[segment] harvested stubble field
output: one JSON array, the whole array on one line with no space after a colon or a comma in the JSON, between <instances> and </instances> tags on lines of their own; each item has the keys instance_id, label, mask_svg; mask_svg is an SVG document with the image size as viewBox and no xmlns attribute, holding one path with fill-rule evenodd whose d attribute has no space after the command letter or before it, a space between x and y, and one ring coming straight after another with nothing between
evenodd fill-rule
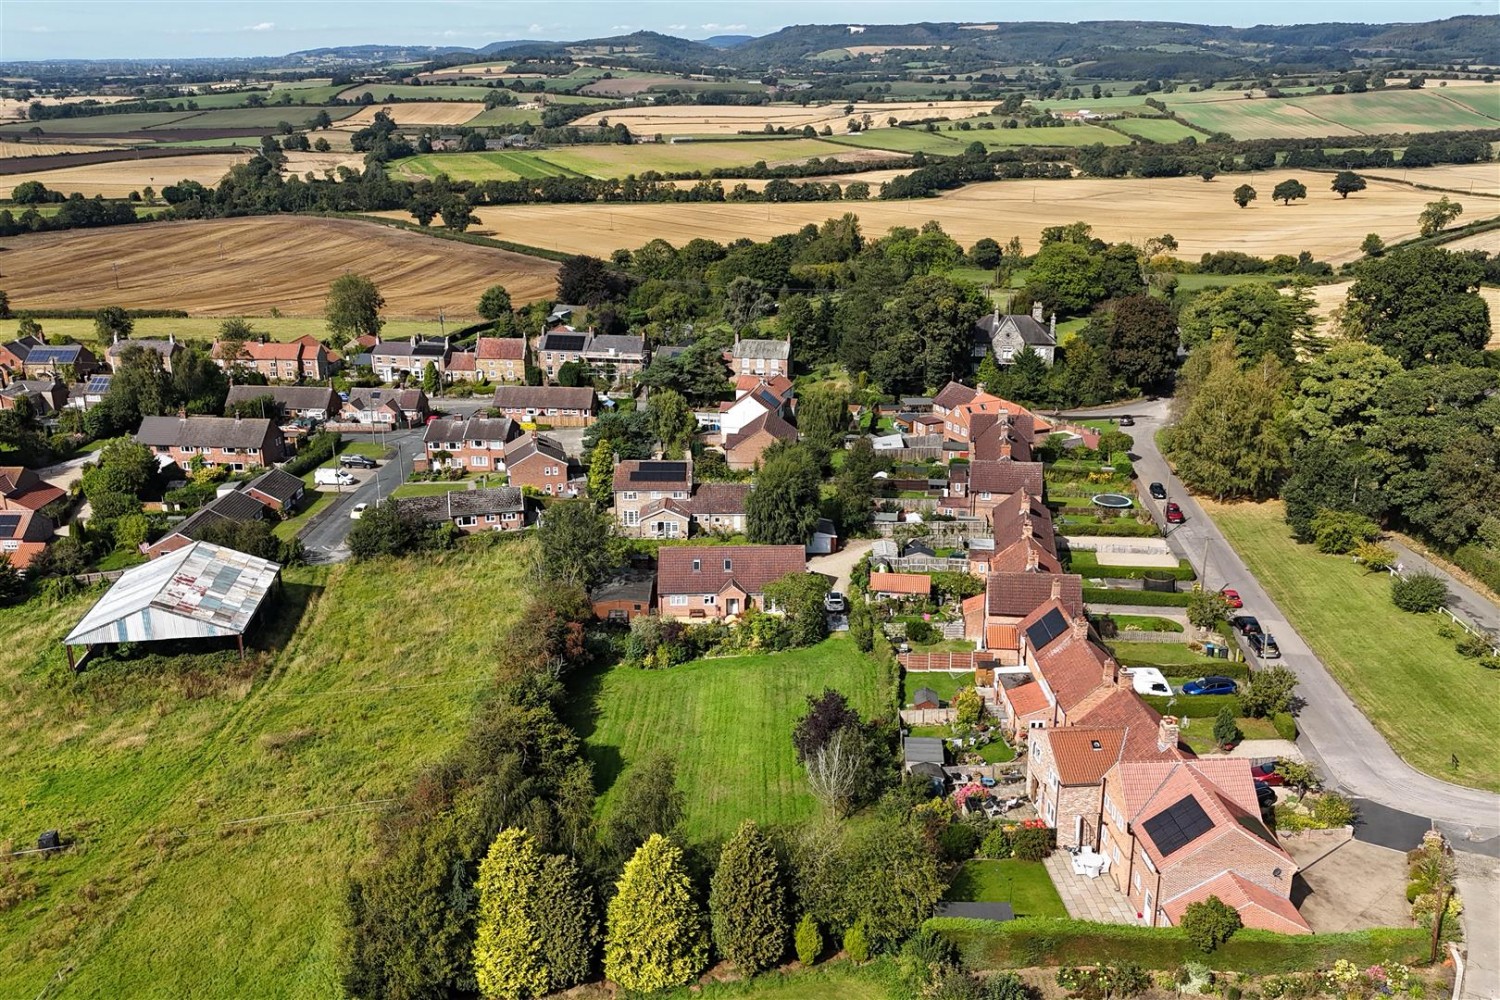
<instances>
[{"instance_id":1,"label":"harvested stubble field","mask_svg":"<svg viewBox=\"0 0 1500 1000\"><path fill-rule=\"evenodd\" d=\"M873 129L858 133L837 136L838 143L903 152L919 152L950 156L960 155L974 142L980 142L989 150L1025 146L1084 146L1098 144L1109 146L1129 145L1132 139L1117 132L1091 125L1072 125L1063 127L978 130L961 130L929 132L915 127Z\"/></svg>"},{"instance_id":2,"label":"harvested stubble field","mask_svg":"<svg viewBox=\"0 0 1500 1000\"><path fill-rule=\"evenodd\" d=\"M1194 260L1204 252L1234 250L1265 256L1305 249L1335 264L1359 256L1358 245L1369 231L1380 232L1389 242L1415 234L1416 220L1432 193L1372 179L1368 189L1343 200L1313 183L1322 175L1277 170L1246 178L1263 194L1249 209L1237 209L1230 196L1240 177L1205 183L1196 178L1032 181L1004 181L975 184L927 200L851 202L562 205L525 205L481 208L481 226L502 238L562 251L607 257L615 248L634 248L659 237L680 245L697 236L728 242L741 237L764 239L851 211L859 215L865 233L876 236L895 226L917 226L933 218L966 247L985 235L1003 241L1016 234L1033 253L1042 228L1076 220L1087 220L1101 239L1138 241L1168 232L1180 242L1179 256ZM1269 194L1277 182L1296 176L1313 186L1308 200L1287 206L1270 203Z\"/></svg>"},{"instance_id":3,"label":"harvested stubble field","mask_svg":"<svg viewBox=\"0 0 1500 1000\"><path fill-rule=\"evenodd\" d=\"M179 341L192 341L207 344L217 340L224 316L205 316L183 317L141 317L134 321L133 335L136 339L173 337ZM257 334L263 334L271 341L288 342L309 334L318 340L330 335L323 316L285 316L252 315L245 318ZM39 320L48 338L88 344L99 354L108 345L99 339L93 318L61 318L43 317ZM426 316L398 317L383 313L384 325L381 332L383 337L397 339L413 336L437 336L441 329L436 312ZM0 342L12 340L18 335L19 318L0 320Z\"/></svg>"},{"instance_id":4,"label":"harvested stubble field","mask_svg":"<svg viewBox=\"0 0 1500 1000\"><path fill-rule=\"evenodd\" d=\"M451 322L473 318L478 295L491 284L503 284L519 304L554 295L557 265L552 261L351 220L280 216L141 224L123 228L28 235L0 240L0 264L12 305L36 309L88 308L111 304L132 308L175 308L201 315L264 315L274 308L287 315L321 316L329 282L348 271L366 275L377 283L391 315L420 316L443 310Z\"/></svg>"},{"instance_id":5,"label":"harvested stubble field","mask_svg":"<svg viewBox=\"0 0 1500 1000\"><path fill-rule=\"evenodd\" d=\"M1333 310L1345 305L1352 280L1337 283L1314 286L1311 290L1316 331L1321 334L1329 335ZM1488 305L1491 334L1488 349L1500 349L1500 287L1481 286L1479 293ZM1444 245L1444 249L1455 251L1460 250L1481 249L1500 254L1500 229ZM1290 294L1292 290L1288 289L1284 293Z\"/></svg>"},{"instance_id":6,"label":"harvested stubble field","mask_svg":"<svg viewBox=\"0 0 1500 1000\"><path fill-rule=\"evenodd\" d=\"M71 143L36 143L0 142L0 158L26 158L40 156L48 156L99 151L102 146Z\"/></svg>"},{"instance_id":7,"label":"harvested stubble field","mask_svg":"<svg viewBox=\"0 0 1500 1000\"><path fill-rule=\"evenodd\" d=\"M1461 193L1486 194L1500 197L1500 164L1490 162L1470 164L1448 164L1425 168L1403 169L1398 167L1360 171L1362 176L1379 177ZM1466 212L1482 215L1492 211L1500 211L1500 204L1492 204L1487 200L1465 205Z\"/></svg>"},{"instance_id":8,"label":"harvested stubble field","mask_svg":"<svg viewBox=\"0 0 1500 1000\"><path fill-rule=\"evenodd\" d=\"M137 99L129 96L120 96L78 95L64 98L47 97L38 99L40 103L51 106L56 105L80 103L87 100L93 100L105 105ZM22 101L9 98L0 98L0 120L12 121L25 119L32 100Z\"/></svg>"},{"instance_id":9,"label":"harvested stubble field","mask_svg":"<svg viewBox=\"0 0 1500 1000\"><path fill-rule=\"evenodd\" d=\"M208 186L216 185L233 166L248 159L252 154L246 151L228 152L125 160L11 174L0 176L0 195L8 199L15 187L28 181L39 181L49 189L67 194L81 193L88 197L122 198L149 185L159 190L164 186L190 179Z\"/></svg>"},{"instance_id":10,"label":"harvested stubble field","mask_svg":"<svg viewBox=\"0 0 1500 1000\"><path fill-rule=\"evenodd\" d=\"M684 105L659 107L621 108L581 118L573 123L580 126L596 124L600 118L607 118L611 124L623 123L635 134L709 135L760 131L766 125L800 129L809 125L819 130L826 125L842 133L849 117L859 118L868 112L877 127L883 127L889 117L908 120L931 117L965 118L989 112L996 104L992 101L932 101L928 102L859 103L855 105L852 115L843 114L844 104L809 105L723 106Z\"/></svg>"},{"instance_id":11,"label":"harvested stubble field","mask_svg":"<svg viewBox=\"0 0 1500 1000\"><path fill-rule=\"evenodd\" d=\"M365 107L342 121L342 125L361 128L372 123L376 114L383 111L400 125L444 125L453 126L465 124L484 110L482 105L471 101L465 102L435 100L405 103L377 104Z\"/></svg>"}]
</instances>

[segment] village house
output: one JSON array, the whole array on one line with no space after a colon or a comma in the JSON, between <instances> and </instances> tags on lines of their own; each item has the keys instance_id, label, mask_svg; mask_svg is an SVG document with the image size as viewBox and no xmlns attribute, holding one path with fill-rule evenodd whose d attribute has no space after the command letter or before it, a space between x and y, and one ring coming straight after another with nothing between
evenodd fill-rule
<instances>
[{"instance_id":1,"label":"village house","mask_svg":"<svg viewBox=\"0 0 1500 1000\"><path fill-rule=\"evenodd\" d=\"M432 362L441 379L445 371L451 351L448 337L425 339L414 336L407 340L379 341L370 348L371 367L378 378L385 382L394 382L406 377L420 379L423 375L427 364Z\"/></svg>"},{"instance_id":2,"label":"village house","mask_svg":"<svg viewBox=\"0 0 1500 1000\"><path fill-rule=\"evenodd\" d=\"M1039 418L1027 408L989 393L952 380L933 399L932 412L943 418L941 433L949 441L969 447L1000 419L999 414L1007 414L1010 426L996 432L993 446L982 448L976 457L999 458L1007 455L1000 446L1000 441L1009 441L1013 449L1018 441L1025 443L1025 451L1014 451L1009 457L1028 460L1035 441L1051 430L1051 425Z\"/></svg>"},{"instance_id":3,"label":"village house","mask_svg":"<svg viewBox=\"0 0 1500 1000\"><path fill-rule=\"evenodd\" d=\"M18 504L13 504L0 492L0 559L7 560L12 567L24 571L46 548L55 535L55 526L51 518L37 510Z\"/></svg>"},{"instance_id":4,"label":"village house","mask_svg":"<svg viewBox=\"0 0 1500 1000\"><path fill-rule=\"evenodd\" d=\"M474 382L478 379L476 353L472 351L455 351L450 356L445 374L446 381L450 383L459 382Z\"/></svg>"},{"instance_id":5,"label":"village house","mask_svg":"<svg viewBox=\"0 0 1500 1000\"><path fill-rule=\"evenodd\" d=\"M586 364L596 374L618 384L634 378L646 363L645 341L641 336L596 334L591 331L580 331L568 326L561 326L548 331L541 336L538 346L538 363L549 382L554 382L562 366L569 363Z\"/></svg>"},{"instance_id":6,"label":"village house","mask_svg":"<svg viewBox=\"0 0 1500 1000\"><path fill-rule=\"evenodd\" d=\"M439 495L408 497L395 501L401 513L429 522L449 522L461 531L472 534L482 531L519 531L528 524L528 507L521 490L512 486L504 486L452 491Z\"/></svg>"},{"instance_id":7,"label":"village house","mask_svg":"<svg viewBox=\"0 0 1500 1000\"><path fill-rule=\"evenodd\" d=\"M0 410L12 410L25 403L29 405L34 416L44 419L54 416L68 405L70 395L68 387L61 379L14 379L0 391Z\"/></svg>"},{"instance_id":8,"label":"village house","mask_svg":"<svg viewBox=\"0 0 1500 1000\"><path fill-rule=\"evenodd\" d=\"M977 364L987 353L993 353L997 363L1002 366L1013 364L1016 357L1028 348L1040 355L1049 367L1053 364L1056 348L1056 313L1052 315L1048 324L1043 324L1043 305L1037 301L1030 315L1001 314L997 308L992 314L984 316L976 323L973 333L973 355Z\"/></svg>"},{"instance_id":9,"label":"village house","mask_svg":"<svg viewBox=\"0 0 1500 1000\"><path fill-rule=\"evenodd\" d=\"M589 387L533 386L499 386L495 392L494 407L510 418L525 423L544 423L556 426L586 426L592 422L597 409L597 399L594 389Z\"/></svg>"},{"instance_id":10,"label":"village house","mask_svg":"<svg viewBox=\"0 0 1500 1000\"><path fill-rule=\"evenodd\" d=\"M874 597L884 599L917 597L926 598L931 595L931 578L928 574L874 571L870 575L867 591Z\"/></svg>"},{"instance_id":11,"label":"village house","mask_svg":"<svg viewBox=\"0 0 1500 1000\"><path fill-rule=\"evenodd\" d=\"M302 479L280 469L272 468L244 484L243 492L284 518L299 507L305 495L306 486Z\"/></svg>"},{"instance_id":12,"label":"village house","mask_svg":"<svg viewBox=\"0 0 1500 1000\"><path fill-rule=\"evenodd\" d=\"M251 341L239 342L236 354L230 343L216 342L213 348L213 355L221 367L231 372L238 368L252 370L273 382L321 381L328 378L332 370L328 352L322 343L308 335L291 342Z\"/></svg>"},{"instance_id":13,"label":"village house","mask_svg":"<svg viewBox=\"0 0 1500 1000\"><path fill-rule=\"evenodd\" d=\"M95 373L84 380L69 384L67 406L71 408L86 411L99 404L107 393L112 382L112 374Z\"/></svg>"},{"instance_id":14,"label":"village house","mask_svg":"<svg viewBox=\"0 0 1500 1000\"><path fill-rule=\"evenodd\" d=\"M11 377L22 377L25 360L32 349L45 345L45 337L26 335L9 342L0 342L0 384L7 382Z\"/></svg>"},{"instance_id":15,"label":"village house","mask_svg":"<svg viewBox=\"0 0 1500 1000\"><path fill-rule=\"evenodd\" d=\"M507 445L521 436L522 431L518 423L509 417L492 418L475 417L467 419L436 419L428 423L424 436L424 448L428 468L433 470L459 468L478 473L503 472L506 468L505 454Z\"/></svg>"},{"instance_id":16,"label":"village house","mask_svg":"<svg viewBox=\"0 0 1500 1000\"><path fill-rule=\"evenodd\" d=\"M263 520L267 514L267 506L254 496L240 490L232 490L217 497L168 530L162 537L151 543L142 545L141 550L149 559L155 559L190 545L199 540L211 526L227 523L241 523Z\"/></svg>"},{"instance_id":17,"label":"village house","mask_svg":"<svg viewBox=\"0 0 1500 1000\"><path fill-rule=\"evenodd\" d=\"M754 486L748 483L732 483L712 482L695 484L689 503L689 510L692 520L692 527L695 531L724 534L737 534L745 532L747 526L746 501Z\"/></svg>"},{"instance_id":18,"label":"village house","mask_svg":"<svg viewBox=\"0 0 1500 1000\"><path fill-rule=\"evenodd\" d=\"M88 348L78 344L49 344L44 339L25 337L5 345L4 361L14 377L52 382L58 379L66 379L70 371L74 377L86 378L102 367L97 358Z\"/></svg>"},{"instance_id":19,"label":"village house","mask_svg":"<svg viewBox=\"0 0 1500 1000\"><path fill-rule=\"evenodd\" d=\"M475 354L476 371L479 378L492 383L520 383L525 381L525 364L526 342L523 338L481 337L477 340Z\"/></svg>"},{"instance_id":20,"label":"village house","mask_svg":"<svg viewBox=\"0 0 1500 1000\"><path fill-rule=\"evenodd\" d=\"M404 389L400 390L363 388L351 390L347 401L343 402L338 415L338 422L389 428L417 426L426 422L430 412L428 401L424 391L420 389Z\"/></svg>"},{"instance_id":21,"label":"village house","mask_svg":"<svg viewBox=\"0 0 1500 1000\"><path fill-rule=\"evenodd\" d=\"M627 537L684 538L689 536L692 518L689 502L694 487L691 453L685 460L625 460L616 463L613 474L613 502L616 520Z\"/></svg>"},{"instance_id":22,"label":"village house","mask_svg":"<svg viewBox=\"0 0 1500 1000\"><path fill-rule=\"evenodd\" d=\"M547 496L575 496L578 488L570 486L569 461L564 449L555 441L540 434L526 433L509 442L504 451L503 462L511 485L524 488L529 487Z\"/></svg>"},{"instance_id":23,"label":"village house","mask_svg":"<svg viewBox=\"0 0 1500 1000\"><path fill-rule=\"evenodd\" d=\"M269 466L285 459L286 449L282 432L274 421L268 419L203 416L146 416L135 436L137 442L151 448L159 459L170 459L186 470L196 458L209 466L223 466L235 471Z\"/></svg>"},{"instance_id":24,"label":"village house","mask_svg":"<svg viewBox=\"0 0 1500 1000\"><path fill-rule=\"evenodd\" d=\"M660 615L687 618L723 618L736 616L753 606L767 611L764 592L767 585L790 574L806 572L804 547L797 545L746 545L742 546L681 546L663 547L658 554L657 607Z\"/></svg>"},{"instance_id":25,"label":"village house","mask_svg":"<svg viewBox=\"0 0 1500 1000\"><path fill-rule=\"evenodd\" d=\"M798 431L776 413L768 411L762 414L735 433L724 436L723 447L728 467L736 471L750 470L756 467L767 449L779 441L795 441L798 437Z\"/></svg>"},{"instance_id":26,"label":"village house","mask_svg":"<svg viewBox=\"0 0 1500 1000\"><path fill-rule=\"evenodd\" d=\"M170 373L175 360L182 350L182 345L175 341L175 335L170 335L165 339L122 339L117 334L105 352L105 360L112 369L118 368L122 356L128 348L136 348L156 353L161 359L163 370Z\"/></svg>"},{"instance_id":27,"label":"village house","mask_svg":"<svg viewBox=\"0 0 1500 1000\"><path fill-rule=\"evenodd\" d=\"M0 466L0 506L8 510L20 507L38 511L67 495L67 491L42 479L32 470L19 466Z\"/></svg>"},{"instance_id":28,"label":"village house","mask_svg":"<svg viewBox=\"0 0 1500 1000\"><path fill-rule=\"evenodd\" d=\"M226 400L226 408L268 396L274 402L274 410L259 415L282 422L299 420L323 422L337 416L343 404L338 392L326 385L287 386L281 385L260 386L239 384L230 386Z\"/></svg>"},{"instance_id":29,"label":"village house","mask_svg":"<svg viewBox=\"0 0 1500 1000\"><path fill-rule=\"evenodd\" d=\"M790 337L780 340L742 338L736 333L735 343L724 354L734 376L749 375L765 378L790 375L790 356L791 342Z\"/></svg>"}]
</instances>

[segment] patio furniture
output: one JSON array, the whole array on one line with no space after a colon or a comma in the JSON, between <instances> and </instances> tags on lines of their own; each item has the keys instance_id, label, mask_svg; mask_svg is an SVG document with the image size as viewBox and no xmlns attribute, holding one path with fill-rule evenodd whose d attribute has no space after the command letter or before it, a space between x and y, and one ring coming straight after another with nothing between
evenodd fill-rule
<instances>
[{"instance_id":1,"label":"patio furniture","mask_svg":"<svg viewBox=\"0 0 1500 1000\"><path fill-rule=\"evenodd\" d=\"M1103 855L1085 847L1074 856L1072 864L1075 874L1082 874L1092 879L1100 876L1107 868L1107 858Z\"/></svg>"},{"instance_id":2,"label":"patio furniture","mask_svg":"<svg viewBox=\"0 0 1500 1000\"><path fill-rule=\"evenodd\" d=\"M986 776L981 778L981 784L987 788L993 788L997 783L995 778Z\"/></svg>"}]
</instances>

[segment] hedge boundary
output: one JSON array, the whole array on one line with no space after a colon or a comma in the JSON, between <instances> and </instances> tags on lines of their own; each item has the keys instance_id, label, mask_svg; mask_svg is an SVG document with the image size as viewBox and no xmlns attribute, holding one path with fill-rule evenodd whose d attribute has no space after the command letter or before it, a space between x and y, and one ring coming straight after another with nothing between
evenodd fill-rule
<instances>
[{"instance_id":1,"label":"hedge boundary","mask_svg":"<svg viewBox=\"0 0 1500 1000\"><path fill-rule=\"evenodd\" d=\"M1094 552L1087 550L1069 551L1065 561L1069 572L1102 579L1146 579L1148 574L1159 574L1156 579L1165 579L1169 577L1178 581L1191 581L1197 577L1192 567L1182 559L1176 568L1161 567L1119 566L1100 565Z\"/></svg>"},{"instance_id":2,"label":"hedge boundary","mask_svg":"<svg viewBox=\"0 0 1500 1000\"><path fill-rule=\"evenodd\" d=\"M1427 965L1429 932L1423 928L1391 928L1313 935L1286 935L1254 929L1242 929L1210 955L1204 955L1179 927L1144 927L1098 923L1056 918L1024 917L1003 923L959 918L931 918L923 925L954 941L967 965L978 970L1077 965L1091 966L1110 961L1128 961L1155 970L1175 970L1188 961L1205 962L1215 970L1263 974L1300 972L1330 967L1339 959L1348 959L1360 967L1394 961L1413 966Z\"/></svg>"},{"instance_id":3,"label":"hedge boundary","mask_svg":"<svg viewBox=\"0 0 1500 1000\"><path fill-rule=\"evenodd\" d=\"M1143 607L1187 607L1190 595L1185 592L1174 592L1170 593L1129 589L1097 588L1083 587L1082 598L1087 605L1113 605Z\"/></svg>"}]
</instances>

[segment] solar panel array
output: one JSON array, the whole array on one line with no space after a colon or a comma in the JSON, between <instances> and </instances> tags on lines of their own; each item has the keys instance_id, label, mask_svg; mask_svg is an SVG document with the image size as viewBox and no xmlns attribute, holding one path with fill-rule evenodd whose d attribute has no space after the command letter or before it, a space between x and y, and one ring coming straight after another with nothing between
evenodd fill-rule
<instances>
[{"instance_id":1,"label":"solar panel array","mask_svg":"<svg viewBox=\"0 0 1500 1000\"><path fill-rule=\"evenodd\" d=\"M1189 794L1162 812L1145 821L1142 825L1164 859L1213 828L1213 822L1196 799Z\"/></svg>"},{"instance_id":2,"label":"solar panel array","mask_svg":"<svg viewBox=\"0 0 1500 1000\"><path fill-rule=\"evenodd\" d=\"M1041 619L1034 623L1026 629L1026 635L1029 643L1034 650L1042 649L1052 641L1067 632L1068 628L1067 622L1060 610L1053 608L1046 613Z\"/></svg>"},{"instance_id":3,"label":"solar panel array","mask_svg":"<svg viewBox=\"0 0 1500 1000\"><path fill-rule=\"evenodd\" d=\"M17 514L0 514L0 538L11 538L15 536L19 527L21 520L21 515Z\"/></svg>"},{"instance_id":4,"label":"solar panel array","mask_svg":"<svg viewBox=\"0 0 1500 1000\"><path fill-rule=\"evenodd\" d=\"M102 394L108 391L111 383L112 375L92 375L89 380L86 391L89 394Z\"/></svg>"},{"instance_id":5,"label":"solar panel array","mask_svg":"<svg viewBox=\"0 0 1500 1000\"><path fill-rule=\"evenodd\" d=\"M680 482L686 480L686 463L675 461L642 461L638 468L630 473L630 479L634 482Z\"/></svg>"},{"instance_id":6,"label":"solar panel array","mask_svg":"<svg viewBox=\"0 0 1500 1000\"><path fill-rule=\"evenodd\" d=\"M542 349L553 351L581 351L584 347L587 339L585 335L568 335L548 334Z\"/></svg>"}]
</instances>

